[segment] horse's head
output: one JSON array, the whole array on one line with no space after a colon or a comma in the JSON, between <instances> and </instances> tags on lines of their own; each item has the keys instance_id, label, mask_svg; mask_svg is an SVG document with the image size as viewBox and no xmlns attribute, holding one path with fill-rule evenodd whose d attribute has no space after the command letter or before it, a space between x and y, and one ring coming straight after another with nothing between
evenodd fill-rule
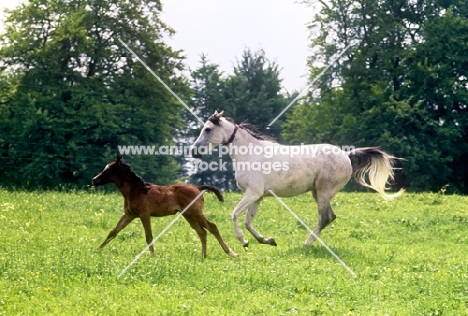
<instances>
[{"instance_id":1,"label":"horse's head","mask_svg":"<svg viewBox=\"0 0 468 316\"><path fill-rule=\"evenodd\" d=\"M193 157L197 158L201 158L203 157L202 153L208 152L209 146L215 147L220 144L226 145L232 142L237 131L238 127L232 120L233 119L223 117L223 111L219 113L216 110L215 113L208 118L201 131L199 136L195 142L192 146L191 151Z\"/></svg>"},{"instance_id":2,"label":"horse's head","mask_svg":"<svg viewBox=\"0 0 468 316\"><path fill-rule=\"evenodd\" d=\"M115 183L118 181L119 177L119 173L123 168L122 169L122 165L124 162L122 156L119 155L115 161L108 164L106 166L99 174L95 176L92 180L94 186L99 186L104 185L110 183Z\"/></svg>"}]
</instances>

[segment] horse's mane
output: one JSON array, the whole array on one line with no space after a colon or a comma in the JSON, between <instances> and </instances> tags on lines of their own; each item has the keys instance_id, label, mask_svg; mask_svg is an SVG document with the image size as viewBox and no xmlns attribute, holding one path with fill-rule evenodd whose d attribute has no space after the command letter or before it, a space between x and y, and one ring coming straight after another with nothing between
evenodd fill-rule
<instances>
[{"instance_id":1,"label":"horse's mane","mask_svg":"<svg viewBox=\"0 0 468 316\"><path fill-rule=\"evenodd\" d=\"M121 165L125 170L129 172L132 177L136 179L139 183L145 186L149 185L149 183L147 182L132 169L132 167L123 160L121 160Z\"/></svg>"},{"instance_id":2,"label":"horse's mane","mask_svg":"<svg viewBox=\"0 0 468 316\"><path fill-rule=\"evenodd\" d=\"M278 142L273 138L269 136L260 133L255 125L251 124L246 121L243 122L239 124L238 123L239 129L240 128L248 132L250 135L259 140L274 142ZM222 115L217 114L215 113L208 118L209 121L218 126ZM232 118L228 117L224 117L226 120L234 124L236 124L234 120Z\"/></svg>"},{"instance_id":3,"label":"horse's mane","mask_svg":"<svg viewBox=\"0 0 468 316\"><path fill-rule=\"evenodd\" d=\"M276 143L277 141L273 138L267 135L263 134L260 133L255 125L248 123L245 121L239 124L239 128L240 128L248 132L250 135L259 140L274 142Z\"/></svg>"}]
</instances>

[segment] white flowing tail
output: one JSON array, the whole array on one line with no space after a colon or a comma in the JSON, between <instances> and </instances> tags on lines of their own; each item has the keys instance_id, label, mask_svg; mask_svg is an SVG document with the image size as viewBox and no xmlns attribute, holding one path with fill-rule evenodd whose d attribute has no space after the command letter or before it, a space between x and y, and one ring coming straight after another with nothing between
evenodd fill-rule
<instances>
[{"instance_id":1,"label":"white flowing tail","mask_svg":"<svg viewBox=\"0 0 468 316\"><path fill-rule=\"evenodd\" d=\"M386 200L391 200L401 195L404 191L402 188L398 193L388 194L384 191L389 189L387 186L389 180L394 180L394 161L399 158L394 157L375 147L367 147L365 148L359 148L352 150L349 154L350 158L356 161L357 164L353 171L353 177L360 185L371 188L376 191ZM368 183L366 180L366 174L369 181Z\"/></svg>"}]
</instances>

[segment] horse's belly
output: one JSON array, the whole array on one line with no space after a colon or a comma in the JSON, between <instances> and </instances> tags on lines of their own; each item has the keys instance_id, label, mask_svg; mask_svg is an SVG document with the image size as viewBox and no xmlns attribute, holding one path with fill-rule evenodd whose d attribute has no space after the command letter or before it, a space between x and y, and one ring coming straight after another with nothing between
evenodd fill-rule
<instances>
[{"instance_id":1,"label":"horse's belly","mask_svg":"<svg viewBox=\"0 0 468 316\"><path fill-rule=\"evenodd\" d=\"M271 192L280 197L293 197L311 190L311 189L297 187L295 188L271 188L264 192L264 196L269 196L273 195Z\"/></svg>"},{"instance_id":2,"label":"horse's belly","mask_svg":"<svg viewBox=\"0 0 468 316\"><path fill-rule=\"evenodd\" d=\"M313 189L313 181L302 182L295 181L291 182L287 181L283 181L282 183L278 183L274 184L270 183L269 185L265 186L265 195L271 195L270 190L274 192L276 195L284 197L290 197L298 195Z\"/></svg>"},{"instance_id":3,"label":"horse's belly","mask_svg":"<svg viewBox=\"0 0 468 316\"><path fill-rule=\"evenodd\" d=\"M330 156L318 155L314 157L301 157L289 160L289 166L288 170L277 172L265 177L265 194L272 190L277 196L291 197L312 190L316 187L318 181L330 188L340 188L348 182L352 171L350 161L347 155L332 155Z\"/></svg>"}]
</instances>

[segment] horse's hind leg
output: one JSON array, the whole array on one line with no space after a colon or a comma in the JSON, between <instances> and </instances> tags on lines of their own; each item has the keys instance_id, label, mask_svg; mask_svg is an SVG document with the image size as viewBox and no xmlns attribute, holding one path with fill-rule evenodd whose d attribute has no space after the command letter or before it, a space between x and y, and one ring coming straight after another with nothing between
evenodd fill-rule
<instances>
[{"instance_id":1,"label":"horse's hind leg","mask_svg":"<svg viewBox=\"0 0 468 316\"><path fill-rule=\"evenodd\" d=\"M216 225L205 218L205 220L203 224L206 229L212 234L213 234L218 241L225 253L233 257L238 257L238 255L231 249L229 247L224 241L222 238Z\"/></svg>"},{"instance_id":2,"label":"horse's hind leg","mask_svg":"<svg viewBox=\"0 0 468 316\"><path fill-rule=\"evenodd\" d=\"M184 214L185 219L189 222L190 226L195 230L199 237L202 245L202 257L206 259L207 254L206 253L207 235L206 231L202 225L201 224L200 219L191 217L186 214Z\"/></svg>"},{"instance_id":3,"label":"horse's hind leg","mask_svg":"<svg viewBox=\"0 0 468 316\"><path fill-rule=\"evenodd\" d=\"M258 210L258 208L262 200L261 198L250 205L248 208L247 214L245 220L245 225L247 229L256 239L259 243L264 244L268 244L270 245L277 246L275 240L271 237L267 239L254 229L252 225L253 220Z\"/></svg>"},{"instance_id":4,"label":"horse's hind leg","mask_svg":"<svg viewBox=\"0 0 468 316\"><path fill-rule=\"evenodd\" d=\"M196 228L192 226L198 234L202 244L202 257L205 258L207 257L207 234L205 229L198 224L197 225L198 227Z\"/></svg>"},{"instance_id":5,"label":"horse's hind leg","mask_svg":"<svg viewBox=\"0 0 468 316\"><path fill-rule=\"evenodd\" d=\"M335 193L331 194L324 193L320 192L318 194L316 188L312 192L313 196L317 203L318 207L318 222L317 226L309 236L303 245L311 245L322 230L332 222L336 217L331 206L330 202Z\"/></svg>"}]
</instances>

